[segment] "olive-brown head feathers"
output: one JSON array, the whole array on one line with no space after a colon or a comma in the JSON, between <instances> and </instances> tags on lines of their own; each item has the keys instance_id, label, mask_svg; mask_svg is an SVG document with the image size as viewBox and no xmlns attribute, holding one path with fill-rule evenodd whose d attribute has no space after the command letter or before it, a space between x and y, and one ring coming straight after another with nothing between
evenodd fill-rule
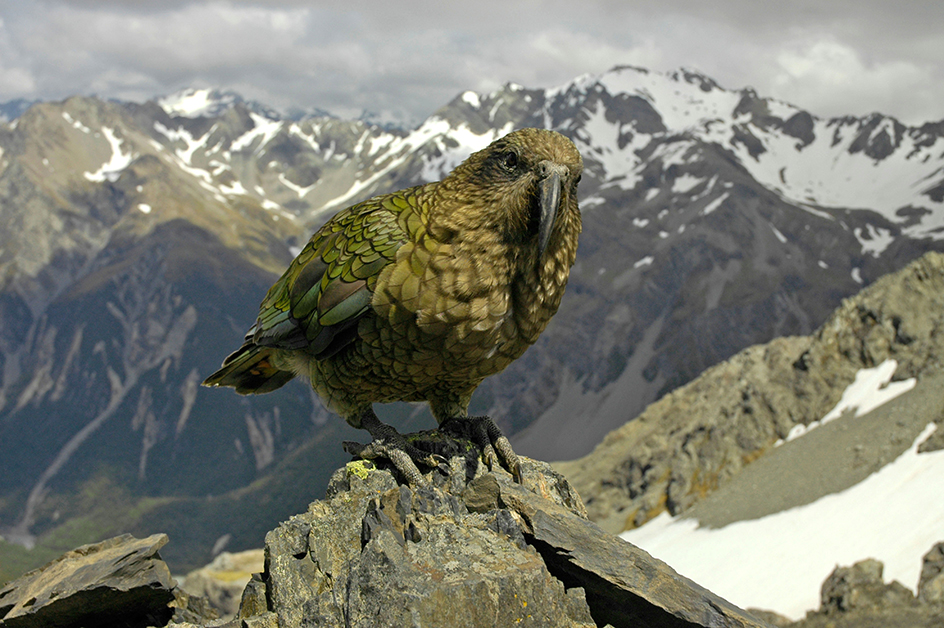
<instances>
[{"instance_id":1,"label":"olive-brown head feathers","mask_svg":"<svg viewBox=\"0 0 944 628\"><path fill-rule=\"evenodd\" d=\"M450 202L443 203L439 212L432 217L433 229L441 225L453 233L486 229L500 236L505 243L534 245L540 257L548 247L558 216L564 211L577 211L576 187L583 168L581 156L572 142L564 136L549 130L526 128L511 133L493 142L486 148L473 154L441 183L441 192Z\"/></svg>"}]
</instances>

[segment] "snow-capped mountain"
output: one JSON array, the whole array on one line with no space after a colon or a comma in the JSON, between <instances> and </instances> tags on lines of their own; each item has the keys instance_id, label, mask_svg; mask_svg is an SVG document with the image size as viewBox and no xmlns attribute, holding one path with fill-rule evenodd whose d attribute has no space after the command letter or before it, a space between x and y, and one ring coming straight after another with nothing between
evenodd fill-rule
<instances>
[{"instance_id":1,"label":"snow-capped mountain","mask_svg":"<svg viewBox=\"0 0 944 628\"><path fill-rule=\"evenodd\" d=\"M276 110L256 101L246 101L238 93L213 89L205 89L188 88L156 100L157 104L170 116L174 117L195 118L212 118L219 117L238 104L253 112L266 118L275 120L286 117Z\"/></svg>"},{"instance_id":2,"label":"snow-capped mountain","mask_svg":"<svg viewBox=\"0 0 944 628\"><path fill-rule=\"evenodd\" d=\"M200 563L217 540L230 548L258 543L253 534L317 496L329 472L345 459L339 442L354 435L300 384L270 395L243 398L197 385L240 340L266 290L314 229L338 209L371 195L439 179L469 155L515 127L553 127L575 140L587 163L580 191L584 223L577 263L561 310L537 345L505 372L487 381L472 403L501 422L521 453L553 460L581 455L651 402L744 347L786 334L809 334L843 298L929 249L944 249L944 122L910 129L882 115L827 120L745 90L727 90L695 72L655 73L633 68L619 68L549 90L509 85L487 95L466 91L411 131L317 115L295 119L224 93L195 89L141 105L79 97L32 106L12 124L0 125L0 460L0 534L40 544L66 521L110 510L106 495L151 496L132 516L106 519L115 530L155 526L170 532L198 520L203 529L177 559ZM393 409L401 429L420 429L433 424L407 407ZM266 490L270 508L244 510L259 490Z\"/></svg>"}]
</instances>

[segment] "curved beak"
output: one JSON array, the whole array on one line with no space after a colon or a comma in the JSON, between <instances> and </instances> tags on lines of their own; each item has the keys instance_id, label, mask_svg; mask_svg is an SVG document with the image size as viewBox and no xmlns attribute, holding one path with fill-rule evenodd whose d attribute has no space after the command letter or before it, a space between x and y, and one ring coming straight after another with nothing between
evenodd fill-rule
<instances>
[{"instance_id":1,"label":"curved beak","mask_svg":"<svg viewBox=\"0 0 944 628\"><path fill-rule=\"evenodd\" d=\"M547 174L539 181L540 207L540 213L538 229L539 260L548 246L553 227L559 210L561 195L561 166L546 161L541 167Z\"/></svg>"}]
</instances>

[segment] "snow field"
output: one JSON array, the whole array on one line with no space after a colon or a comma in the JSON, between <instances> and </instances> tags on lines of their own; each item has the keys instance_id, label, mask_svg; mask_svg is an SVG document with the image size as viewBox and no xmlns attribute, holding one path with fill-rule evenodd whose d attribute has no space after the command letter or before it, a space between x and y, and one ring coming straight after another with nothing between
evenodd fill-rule
<instances>
[{"instance_id":1,"label":"snow field","mask_svg":"<svg viewBox=\"0 0 944 628\"><path fill-rule=\"evenodd\" d=\"M937 428L929 424L900 457L859 483L839 493L827 495L811 503L753 520L740 521L718 529L701 528L697 520L672 517L665 512L645 525L619 536L664 561L687 577L742 608L752 607L772 610L795 620L820 607L820 586L836 566L847 566L870 557L885 563L885 581L897 580L915 591L918 582L922 556L938 541L944 540L944 450L918 454L917 449ZM890 360L875 368L861 371L845 392L839 404L819 422L826 422L855 407L859 416L915 386L913 380L888 384L896 364Z\"/></svg>"}]
</instances>

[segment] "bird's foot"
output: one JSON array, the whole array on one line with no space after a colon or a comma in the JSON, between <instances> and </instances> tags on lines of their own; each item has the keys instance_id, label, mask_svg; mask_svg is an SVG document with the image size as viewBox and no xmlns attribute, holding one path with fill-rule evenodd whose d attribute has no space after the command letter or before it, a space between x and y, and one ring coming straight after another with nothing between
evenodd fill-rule
<instances>
[{"instance_id":1,"label":"bird's foot","mask_svg":"<svg viewBox=\"0 0 944 628\"><path fill-rule=\"evenodd\" d=\"M436 467L446 462L442 456L423 451L413 446L392 426L382 423L372 411L362 418L361 427L368 430L374 440L366 445L357 442L345 441L342 445L346 452L358 458L369 460L384 459L389 460L411 485L420 486L425 485L426 481L419 469L417 463L430 467Z\"/></svg>"},{"instance_id":2,"label":"bird's foot","mask_svg":"<svg viewBox=\"0 0 944 628\"><path fill-rule=\"evenodd\" d=\"M482 451L484 459L490 471L498 458L502 461L517 483L522 483L522 474L521 467L518 457L513 450L509 441L490 417L486 416L476 417L454 417L443 422L440 426L440 430L470 440L478 445Z\"/></svg>"}]
</instances>

